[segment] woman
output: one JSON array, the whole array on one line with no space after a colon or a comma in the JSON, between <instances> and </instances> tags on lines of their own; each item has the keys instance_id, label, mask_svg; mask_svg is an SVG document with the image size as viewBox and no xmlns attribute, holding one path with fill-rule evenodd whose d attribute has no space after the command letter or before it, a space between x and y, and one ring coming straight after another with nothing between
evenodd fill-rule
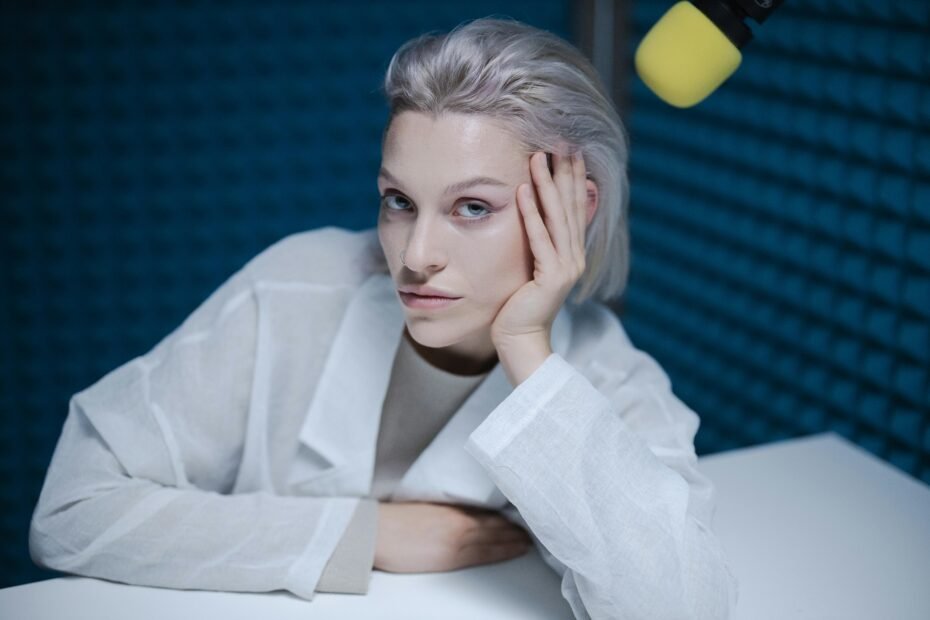
<instances>
[{"instance_id":1,"label":"woman","mask_svg":"<svg viewBox=\"0 0 930 620\"><path fill-rule=\"evenodd\" d=\"M249 261L148 354L132 360L74 396L31 524L30 546L35 562L54 569L138 584L183 588L252 591L284 589L311 600L315 591L366 593L371 569L399 572L443 571L516 557L532 543L562 579L562 592L577 618L726 618L736 599L736 585L711 526L714 487L697 471L693 441L700 419L673 395L667 376L650 356L636 349L605 302L622 293L628 274L626 140L623 128L592 66L576 49L554 35L511 20L483 19L461 25L447 35L423 35L401 46L388 67L385 86L391 113L384 132L378 187L382 197L377 228L358 232L329 227L288 236Z\"/></svg>"}]
</instances>

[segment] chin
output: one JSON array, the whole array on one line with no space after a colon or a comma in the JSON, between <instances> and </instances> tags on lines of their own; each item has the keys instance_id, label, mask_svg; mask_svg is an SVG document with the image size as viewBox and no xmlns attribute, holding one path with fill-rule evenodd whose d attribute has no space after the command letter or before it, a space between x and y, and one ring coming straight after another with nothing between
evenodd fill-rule
<instances>
[{"instance_id":1,"label":"chin","mask_svg":"<svg viewBox=\"0 0 930 620\"><path fill-rule=\"evenodd\" d=\"M448 327L443 325L434 323L427 325L422 324L412 326L408 321L407 326L407 330L412 340L425 347L432 348L442 348L453 344L458 341L454 334L450 334Z\"/></svg>"}]
</instances>

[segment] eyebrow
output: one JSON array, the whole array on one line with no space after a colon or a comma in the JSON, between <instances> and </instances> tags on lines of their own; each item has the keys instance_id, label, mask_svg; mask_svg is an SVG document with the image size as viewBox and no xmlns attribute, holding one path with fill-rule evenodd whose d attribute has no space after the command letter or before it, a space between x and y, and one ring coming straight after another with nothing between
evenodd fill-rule
<instances>
[{"instance_id":1,"label":"eyebrow","mask_svg":"<svg viewBox=\"0 0 930 620\"><path fill-rule=\"evenodd\" d=\"M509 183L487 176L478 176L466 180L449 185L444 191L444 195L448 195L466 190L479 185L487 185L509 187ZM388 181L397 185L404 185L399 180L386 169L382 167L379 172L379 177L382 177Z\"/></svg>"}]
</instances>

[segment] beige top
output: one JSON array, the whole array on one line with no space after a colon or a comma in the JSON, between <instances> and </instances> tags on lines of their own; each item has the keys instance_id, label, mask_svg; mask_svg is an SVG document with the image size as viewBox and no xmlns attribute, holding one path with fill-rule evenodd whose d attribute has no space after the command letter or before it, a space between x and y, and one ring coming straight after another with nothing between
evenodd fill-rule
<instances>
[{"instance_id":1,"label":"beige top","mask_svg":"<svg viewBox=\"0 0 930 620\"><path fill-rule=\"evenodd\" d=\"M376 459L370 496L360 502L347 529L329 560L315 589L319 591L363 594L367 593L374 557L377 530L378 500L387 500L409 467L490 371L473 375L458 375L433 366L419 354L408 339L409 335L405 331L395 356L389 384L383 405L377 441Z\"/></svg>"}]
</instances>

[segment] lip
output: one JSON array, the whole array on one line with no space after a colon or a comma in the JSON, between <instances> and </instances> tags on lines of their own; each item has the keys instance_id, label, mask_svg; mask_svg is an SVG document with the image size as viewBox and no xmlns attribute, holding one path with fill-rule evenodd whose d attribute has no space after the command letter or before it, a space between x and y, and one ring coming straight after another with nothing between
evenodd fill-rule
<instances>
[{"instance_id":1,"label":"lip","mask_svg":"<svg viewBox=\"0 0 930 620\"><path fill-rule=\"evenodd\" d=\"M405 285L400 287L398 290L402 293L412 294L423 297L441 297L455 299L460 297L444 290L428 286Z\"/></svg>"},{"instance_id":2,"label":"lip","mask_svg":"<svg viewBox=\"0 0 930 620\"><path fill-rule=\"evenodd\" d=\"M441 297L433 296L422 296L410 293L399 291L399 295L403 304L410 308L425 309L437 309L444 308L453 304L462 298Z\"/></svg>"}]
</instances>

